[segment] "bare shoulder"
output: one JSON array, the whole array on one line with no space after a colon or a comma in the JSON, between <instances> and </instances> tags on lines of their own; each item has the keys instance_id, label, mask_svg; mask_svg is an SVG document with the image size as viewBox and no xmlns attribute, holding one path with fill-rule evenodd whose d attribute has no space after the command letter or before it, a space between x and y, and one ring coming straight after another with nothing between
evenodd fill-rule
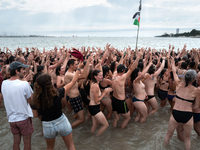
<instances>
[{"instance_id":1,"label":"bare shoulder","mask_svg":"<svg viewBox=\"0 0 200 150\"><path fill-rule=\"evenodd\" d=\"M96 83L92 83L91 86L91 90L96 91L99 89L99 85Z\"/></svg>"},{"instance_id":2,"label":"bare shoulder","mask_svg":"<svg viewBox=\"0 0 200 150\"><path fill-rule=\"evenodd\" d=\"M147 73L146 73L144 77L145 80L149 78L151 75Z\"/></svg>"},{"instance_id":3,"label":"bare shoulder","mask_svg":"<svg viewBox=\"0 0 200 150\"><path fill-rule=\"evenodd\" d=\"M66 73L64 79L64 80L66 84L70 82L73 78L74 75L71 73Z\"/></svg>"}]
</instances>

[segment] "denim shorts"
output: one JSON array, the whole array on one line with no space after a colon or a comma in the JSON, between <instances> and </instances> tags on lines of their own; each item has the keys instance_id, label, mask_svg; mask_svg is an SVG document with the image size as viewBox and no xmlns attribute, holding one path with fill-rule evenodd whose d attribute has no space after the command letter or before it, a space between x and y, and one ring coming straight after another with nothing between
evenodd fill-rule
<instances>
[{"instance_id":1,"label":"denim shorts","mask_svg":"<svg viewBox=\"0 0 200 150\"><path fill-rule=\"evenodd\" d=\"M43 132L44 136L46 139L50 139L54 138L59 134L61 136L66 136L70 134L72 132L72 128L70 123L69 122L67 118L63 113L60 118L50 121L42 121L43 128Z\"/></svg>"}]
</instances>

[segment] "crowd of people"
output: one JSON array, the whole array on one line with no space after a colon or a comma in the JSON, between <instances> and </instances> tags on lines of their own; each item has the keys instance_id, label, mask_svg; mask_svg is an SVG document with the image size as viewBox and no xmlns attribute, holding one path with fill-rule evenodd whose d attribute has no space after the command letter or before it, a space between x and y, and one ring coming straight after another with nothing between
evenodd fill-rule
<instances>
[{"instance_id":1,"label":"crowd of people","mask_svg":"<svg viewBox=\"0 0 200 150\"><path fill-rule=\"evenodd\" d=\"M136 111L135 122L145 123L149 116L155 114L159 107L165 107L168 101L171 107L171 116L169 121L168 128L164 141L164 145L168 144L176 128L179 140L184 141L186 150L191 148L190 138L192 127L199 136L200 134L200 66L199 62L200 56L200 49L195 49L187 50L185 44L181 50L175 51L174 46L169 45L169 50L159 50L148 48L144 48L132 50L130 46L123 50L119 50L107 44L104 49L91 47L72 48L68 49L64 46L58 49L56 46L53 50L45 50L45 47L42 52L37 48L30 49L26 47L24 52L18 47L15 51L11 51L7 48L0 49L0 68L1 72L0 77L1 88L0 99L0 105L4 104L12 133L14 138L13 149L18 150L22 136L24 143L24 149L31 149L31 135L34 131L32 117L37 117L41 119L43 130L43 134L47 144L47 149L54 149L55 143L55 139L58 134L62 137L64 142L68 149L75 150L72 133L72 129L80 125L87 120L92 120L91 133L96 133L97 136L103 134L109 126L107 119L113 120L112 126L116 128L121 114L124 118L119 128L125 128ZM70 124L68 119L62 111L66 107L68 112L75 111L72 117L77 120ZM99 124L102 126L96 131ZM160 100L160 106L157 105Z\"/></svg>"}]
</instances>

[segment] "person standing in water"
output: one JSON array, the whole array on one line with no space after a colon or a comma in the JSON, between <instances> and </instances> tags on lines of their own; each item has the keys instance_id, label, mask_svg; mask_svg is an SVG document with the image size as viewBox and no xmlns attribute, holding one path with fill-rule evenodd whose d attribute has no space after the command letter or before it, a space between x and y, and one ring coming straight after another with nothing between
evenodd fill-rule
<instances>
[{"instance_id":1,"label":"person standing in water","mask_svg":"<svg viewBox=\"0 0 200 150\"><path fill-rule=\"evenodd\" d=\"M109 125L106 118L100 109L100 103L102 99L106 94L111 92L112 90L112 88L105 88L103 92L101 93L99 86L99 82L102 81L103 77L103 75L101 71L99 70L94 70L93 72L92 83L90 89L90 99L89 108L88 106L89 111L92 116L92 125L91 132L94 133L99 123L101 123L103 126L98 130L97 135L100 135L106 130Z\"/></svg>"},{"instance_id":2,"label":"person standing in water","mask_svg":"<svg viewBox=\"0 0 200 150\"><path fill-rule=\"evenodd\" d=\"M149 104L152 108L152 109L148 114L150 115L155 114L158 109L158 104L156 99L154 95L154 89L157 79L157 77L163 69L165 64L165 57L162 58L162 63L159 69L156 71L155 65L152 65L149 69L148 73L146 74L144 78L145 90L147 94L148 98L146 100L148 106Z\"/></svg>"},{"instance_id":3,"label":"person standing in water","mask_svg":"<svg viewBox=\"0 0 200 150\"><path fill-rule=\"evenodd\" d=\"M131 75L131 79L133 83L133 87L135 94L132 100L133 104L137 111L137 115L134 120L135 121L140 121L140 123L144 123L145 122L148 115L147 112L147 108L144 102L145 98L146 100L147 95L145 91L145 86L141 81L146 73L149 69L149 68L152 64L152 56L150 52L150 59L149 63L143 71L142 71L138 68L137 68L133 71Z\"/></svg>"},{"instance_id":4,"label":"person standing in water","mask_svg":"<svg viewBox=\"0 0 200 150\"><path fill-rule=\"evenodd\" d=\"M141 53L140 51L137 56L137 58L133 63L130 68L127 72L126 74L125 71L125 66L122 64L118 65L117 70L117 74L113 76L112 86L113 88L113 93L112 104L113 110L115 117L112 125L115 127L117 127L117 124L121 113L124 118L124 120L121 125L121 128L125 128L126 127L128 123L131 118L130 116L130 112L125 101L125 84L126 80L131 74L133 70L137 67L139 59L140 59L143 54L143 49Z\"/></svg>"},{"instance_id":5,"label":"person standing in water","mask_svg":"<svg viewBox=\"0 0 200 150\"><path fill-rule=\"evenodd\" d=\"M74 128L83 123L85 120L84 112L82 104L82 99L80 93L78 89L78 82L75 83L75 84L70 90L67 94L69 97L69 101L75 113L77 113L78 117L78 119L73 123L72 124L72 128ZM74 76L76 69L77 71L78 62L74 59L70 59L67 64L68 68L68 70L65 75L64 80L65 84L69 84L72 80ZM87 78L87 77L89 73L89 64L92 60L92 56L91 55L88 59L83 71L79 77L79 79Z\"/></svg>"},{"instance_id":6,"label":"person standing in water","mask_svg":"<svg viewBox=\"0 0 200 150\"><path fill-rule=\"evenodd\" d=\"M25 150L30 150L31 148L31 136L34 130L33 127L32 121L33 113L32 113L30 105L31 101L31 95L33 92L28 82L26 81L21 81L20 78L23 78L25 73L25 68L30 67L27 65L22 64L24 63L17 61L15 61L10 64L9 70L10 68L10 72L11 78L3 81L1 90L2 92L3 97L7 115L8 121L10 124L11 131L14 137L13 150L18 150L20 149L21 137L23 137L24 147Z\"/></svg>"},{"instance_id":7,"label":"person standing in water","mask_svg":"<svg viewBox=\"0 0 200 150\"><path fill-rule=\"evenodd\" d=\"M200 98L200 89L197 88L192 85L192 83L195 79L197 74L196 71L192 70L188 70L185 75L185 81L181 81L176 73L176 70L174 61L173 58L171 62L172 64L172 69L174 77L174 79L176 83L176 97L175 104L173 108L171 116L169 121L168 128L166 136L164 140L164 144L168 146L170 139L173 135L174 130L180 125L182 125L184 132L183 136L184 138L185 150L189 150L191 146L190 137L193 126L193 114L192 110L195 109L199 108Z\"/></svg>"}]
</instances>

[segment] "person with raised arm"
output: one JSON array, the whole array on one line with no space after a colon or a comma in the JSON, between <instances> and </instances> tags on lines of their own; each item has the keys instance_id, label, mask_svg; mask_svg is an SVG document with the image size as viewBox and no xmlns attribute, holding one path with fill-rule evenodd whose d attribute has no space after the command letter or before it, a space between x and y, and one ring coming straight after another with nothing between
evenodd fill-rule
<instances>
[{"instance_id":1,"label":"person with raised arm","mask_svg":"<svg viewBox=\"0 0 200 150\"><path fill-rule=\"evenodd\" d=\"M135 94L132 100L133 104L133 105L136 109L137 115L134 120L135 121L140 121L138 122L143 123L145 122L148 115L147 112L147 108L144 102L144 101L147 97L147 95L145 91L145 86L142 82L141 80L143 79L146 73L149 69L149 68L152 64L152 55L150 52L150 59L148 64L145 69L144 68L142 72L139 68L137 68L133 71L131 75L131 79L133 83L133 87Z\"/></svg>"},{"instance_id":2,"label":"person with raised arm","mask_svg":"<svg viewBox=\"0 0 200 150\"><path fill-rule=\"evenodd\" d=\"M193 109L193 113L194 123L194 129L196 133L200 136L200 105L196 108L198 109ZM200 72L199 71L196 78L196 82L197 84L199 90L200 88Z\"/></svg>"},{"instance_id":3,"label":"person with raised arm","mask_svg":"<svg viewBox=\"0 0 200 150\"><path fill-rule=\"evenodd\" d=\"M154 88L157 81L157 77L163 69L165 64L165 59L167 58L163 57L162 58L162 63L158 70L156 72L156 68L155 65L151 65L148 71L144 77L144 81L143 81L145 85L145 90L148 97L148 98L144 100L152 107L152 110L147 113L150 115L155 114L158 109L158 104L154 94Z\"/></svg>"},{"instance_id":4,"label":"person with raised arm","mask_svg":"<svg viewBox=\"0 0 200 150\"><path fill-rule=\"evenodd\" d=\"M200 89L197 88L192 85L192 83L195 79L197 74L196 71L192 70L188 70L185 75L185 81L181 81L176 73L176 71L174 59L173 58L171 62L172 64L172 69L174 77L174 79L176 83L176 97L175 104L173 108L171 116L169 121L167 133L165 137L164 142L165 145L169 144L170 139L173 135L174 130L180 125L182 125L184 132L184 136L183 134L185 149L189 150L191 146L190 137L193 126L193 114L192 110L197 108L199 107L200 99Z\"/></svg>"},{"instance_id":5,"label":"person with raised arm","mask_svg":"<svg viewBox=\"0 0 200 150\"><path fill-rule=\"evenodd\" d=\"M77 113L78 117L78 119L73 123L72 124L72 128L74 128L84 122L85 120L84 112L82 104L82 99L80 93L78 89L78 82L76 82L76 83L67 94L68 97L69 95L69 101L75 113ZM66 84L70 83L73 78L75 73L74 71L78 69L77 68L78 62L74 59L69 59L68 64L67 62L68 70L65 75L64 80L65 84ZM89 65L92 60L92 56L93 58L92 54L88 59L83 71L79 76L79 79L87 78L90 69Z\"/></svg>"},{"instance_id":6,"label":"person with raised arm","mask_svg":"<svg viewBox=\"0 0 200 150\"><path fill-rule=\"evenodd\" d=\"M138 53L137 58L131 66L127 72L126 74L125 71L125 66L122 64L118 65L117 70L117 74L113 76L112 86L113 90L113 94L112 103L113 110L115 117L112 125L115 127L117 127L117 124L121 113L124 118L124 120L121 125L121 128L125 128L126 127L128 123L131 118L130 117L130 112L125 101L125 84L126 80L131 74L133 70L137 67L139 59L140 59L143 54L143 51Z\"/></svg>"}]
</instances>

